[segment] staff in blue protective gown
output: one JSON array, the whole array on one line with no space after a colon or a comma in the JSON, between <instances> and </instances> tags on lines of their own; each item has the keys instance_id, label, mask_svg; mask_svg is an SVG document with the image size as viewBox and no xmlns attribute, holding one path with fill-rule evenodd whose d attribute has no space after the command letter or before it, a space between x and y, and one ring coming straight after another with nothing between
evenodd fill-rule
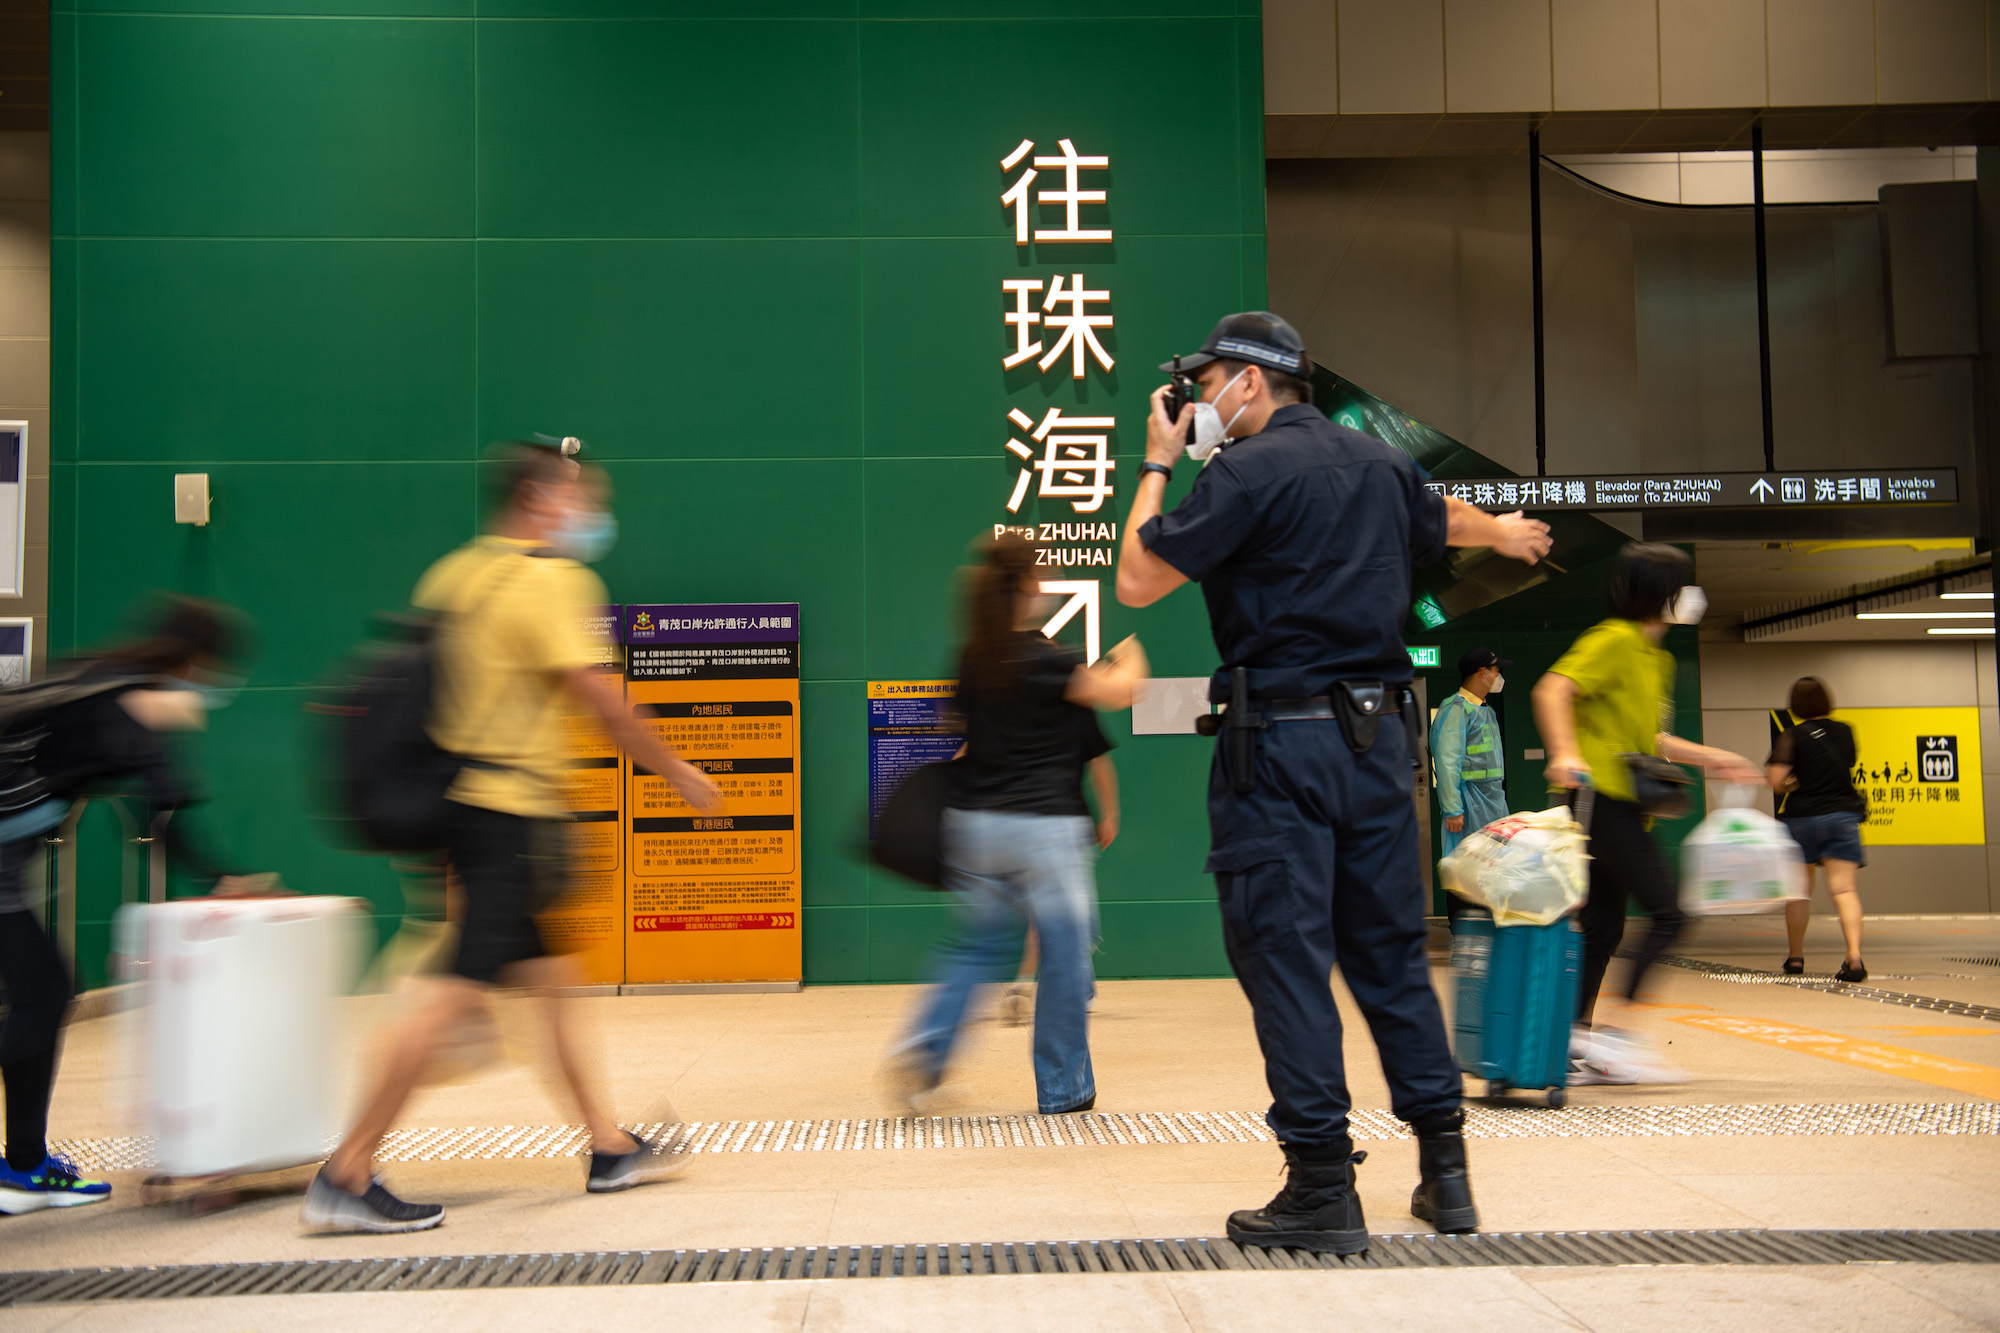
<instances>
[{"instance_id":1,"label":"staff in blue protective gown","mask_svg":"<svg viewBox=\"0 0 2000 1333\"><path fill-rule=\"evenodd\" d=\"M1491 515L1434 491L1406 453L1332 422L1312 405L1311 364L1296 330L1279 316L1253 311L1224 318L1199 352L1161 368L1177 378L1156 392L1116 576L1120 603L1146 607L1191 581L1201 584L1220 664L1209 694L1228 711L1199 718L1196 729L1217 734L1208 795L1211 847L1225 949L1252 1010L1273 1102L1267 1118L1286 1154L1287 1184L1266 1207L1232 1214L1226 1232L1237 1244L1354 1254L1370 1243L1353 1177L1361 1158L1350 1137L1341 1019L1328 979L1335 964L1373 1034L1395 1113L1413 1127L1420 1179L1412 1209L1442 1232L1477 1227L1462 1134L1462 1084L1430 977L1412 779L1422 729L1400 627L1411 606L1411 566L1439 561L1448 546L1484 547L1531 563L1550 550L1547 525L1519 514ZM1185 452L1206 462L1181 504L1162 513L1166 481Z\"/></svg>"},{"instance_id":2,"label":"staff in blue protective gown","mask_svg":"<svg viewBox=\"0 0 2000 1333\"><path fill-rule=\"evenodd\" d=\"M1461 689L1439 706L1430 730L1430 748L1443 827L1438 844L1440 858L1451 854L1465 835L1509 813L1504 787L1504 758L1497 718L1486 697L1503 689L1503 668L1511 664L1511 659L1500 659L1490 648L1478 647L1460 657Z\"/></svg>"}]
</instances>

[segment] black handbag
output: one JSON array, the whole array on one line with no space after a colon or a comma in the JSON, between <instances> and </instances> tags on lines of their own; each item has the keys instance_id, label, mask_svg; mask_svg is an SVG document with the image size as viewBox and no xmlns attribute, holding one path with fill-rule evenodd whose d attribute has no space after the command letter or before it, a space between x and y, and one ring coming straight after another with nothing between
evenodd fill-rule
<instances>
[{"instance_id":1,"label":"black handbag","mask_svg":"<svg viewBox=\"0 0 2000 1333\"><path fill-rule=\"evenodd\" d=\"M1646 817L1671 820L1686 816L1692 809L1691 792L1692 778L1684 768L1658 755L1626 753L1619 756L1626 764L1633 788L1635 800Z\"/></svg>"},{"instance_id":2,"label":"black handbag","mask_svg":"<svg viewBox=\"0 0 2000 1333\"><path fill-rule=\"evenodd\" d=\"M911 772L893 791L877 818L875 839L870 850L871 861L925 888L942 889L942 822L951 779L951 760L925 764Z\"/></svg>"}]
</instances>

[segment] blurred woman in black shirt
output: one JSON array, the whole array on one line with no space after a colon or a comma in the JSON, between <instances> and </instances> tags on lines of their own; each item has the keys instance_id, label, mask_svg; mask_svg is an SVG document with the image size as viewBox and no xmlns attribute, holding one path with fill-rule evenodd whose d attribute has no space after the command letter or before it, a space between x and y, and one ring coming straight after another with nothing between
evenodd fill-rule
<instances>
[{"instance_id":1,"label":"blurred woman in black shirt","mask_svg":"<svg viewBox=\"0 0 2000 1333\"><path fill-rule=\"evenodd\" d=\"M1851 728L1829 717L1834 705L1827 686L1815 677L1802 677L1791 688L1788 711L1798 721L1782 729L1767 760L1767 777L1778 798L1777 812L1801 846L1808 866L1821 865L1845 940L1845 959L1835 978L1849 982L1862 982L1868 975L1860 953L1863 911L1857 889L1857 870L1867 863L1859 834L1867 808L1851 777L1859 757ZM1787 974L1804 972L1803 946L1811 909L1809 898L1786 904L1789 955L1783 966Z\"/></svg>"},{"instance_id":2,"label":"blurred woman in black shirt","mask_svg":"<svg viewBox=\"0 0 2000 1333\"><path fill-rule=\"evenodd\" d=\"M1032 544L1009 533L985 544L983 563L970 573L966 636L960 653L957 707L966 727L964 749L953 767L943 826L944 887L956 898L957 920L933 959L938 981L926 997L898 1058L905 1091L915 1102L940 1084L975 986L1003 979L1027 920L1039 935L1041 951L1033 1043L1038 1107L1044 1115L1086 1109L1095 1103L1095 1087L1087 1040L1088 1003L1095 988L1090 959L1098 925L1093 864L1100 836L1082 790L1085 766L1109 749L1090 711L1128 708L1148 665L1135 640L1120 644L1095 668L1036 628L1043 621Z\"/></svg>"}]
</instances>

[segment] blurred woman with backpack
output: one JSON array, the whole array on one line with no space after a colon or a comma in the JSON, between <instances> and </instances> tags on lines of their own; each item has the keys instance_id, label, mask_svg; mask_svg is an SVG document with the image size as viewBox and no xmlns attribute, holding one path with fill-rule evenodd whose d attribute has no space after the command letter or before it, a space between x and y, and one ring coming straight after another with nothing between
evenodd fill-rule
<instances>
[{"instance_id":1,"label":"blurred woman with backpack","mask_svg":"<svg viewBox=\"0 0 2000 1333\"><path fill-rule=\"evenodd\" d=\"M1834 707L1830 692L1823 682L1811 676L1795 680L1789 695L1789 713L1796 721L1780 730L1766 763L1767 780L1778 796L1777 813L1801 847L1808 867L1821 866L1845 942L1845 958L1835 978L1846 983L1866 981L1868 974L1860 953L1863 911L1857 888L1858 870L1867 863L1859 832L1868 807L1851 779L1859 757L1851 728L1829 716ZM1811 911L1809 898L1786 903L1788 954L1782 971L1793 976L1804 972L1803 946Z\"/></svg>"},{"instance_id":2,"label":"blurred woman with backpack","mask_svg":"<svg viewBox=\"0 0 2000 1333\"><path fill-rule=\"evenodd\" d=\"M226 894L240 883L194 851L183 827L157 818L192 803L193 796L160 738L164 731L201 729L207 710L227 702L226 673L239 655L241 636L231 613L211 603L175 596L162 602L143 638L57 668L47 679L0 695L0 984L9 1005L0 1029L0 1084L4 1084L6 1132L4 1161L0 1161L0 1213L13 1214L99 1202L110 1195L109 1183L84 1178L72 1163L46 1148L47 1115L59 1054L61 1029L73 996L73 980L42 923L30 909L28 868L44 853L46 836L66 819L74 799L110 783L138 786L170 857Z\"/></svg>"},{"instance_id":3,"label":"blurred woman with backpack","mask_svg":"<svg viewBox=\"0 0 2000 1333\"><path fill-rule=\"evenodd\" d=\"M1135 639L1118 645L1095 667L1040 632L1047 615L1034 570L1035 547L1011 532L984 544L982 563L969 573L966 635L960 651L957 708L967 727L963 753L952 765L943 824L944 887L956 898L957 921L936 955L937 984L927 994L893 1068L904 1096L916 1105L940 1085L975 986L1001 979L1025 920L1035 926L1040 945L1033 1045L1038 1108L1045 1115L1090 1108L1096 1093L1087 1037L1097 913L1093 866L1096 850L1115 833L1115 811L1105 826L1094 824L1082 788L1087 763L1105 764L1105 743L1090 711L1127 709L1149 667Z\"/></svg>"}]
</instances>

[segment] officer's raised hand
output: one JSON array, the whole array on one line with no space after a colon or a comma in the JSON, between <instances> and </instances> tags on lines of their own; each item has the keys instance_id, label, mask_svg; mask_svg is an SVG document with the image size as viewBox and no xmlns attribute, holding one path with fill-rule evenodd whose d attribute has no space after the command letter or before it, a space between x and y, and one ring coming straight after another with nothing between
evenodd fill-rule
<instances>
[{"instance_id":1,"label":"officer's raised hand","mask_svg":"<svg viewBox=\"0 0 2000 1333\"><path fill-rule=\"evenodd\" d=\"M1448 498L1446 502L1448 519L1448 544L1454 547L1489 547L1498 554L1533 565L1549 552L1552 545L1549 525L1541 520L1528 518L1522 511L1501 515L1491 515L1456 498Z\"/></svg>"},{"instance_id":2,"label":"officer's raised hand","mask_svg":"<svg viewBox=\"0 0 2000 1333\"><path fill-rule=\"evenodd\" d=\"M1147 460L1171 468L1182 455L1195 410L1192 400L1182 405L1176 419L1169 419L1166 409L1166 398L1175 386L1169 384L1158 387L1151 395L1151 409L1147 421Z\"/></svg>"}]
</instances>

